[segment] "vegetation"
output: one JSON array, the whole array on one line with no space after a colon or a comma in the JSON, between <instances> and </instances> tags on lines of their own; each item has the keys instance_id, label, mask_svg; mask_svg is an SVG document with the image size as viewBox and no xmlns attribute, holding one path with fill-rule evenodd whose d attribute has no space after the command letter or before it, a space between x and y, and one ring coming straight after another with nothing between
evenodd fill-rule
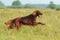
<instances>
[{"instance_id":1,"label":"vegetation","mask_svg":"<svg viewBox=\"0 0 60 40\"><path fill-rule=\"evenodd\" d=\"M12 5L13 8L20 8L21 6L21 2L18 0L17 0L13 2Z\"/></svg>"},{"instance_id":2,"label":"vegetation","mask_svg":"<svg viewBox=\"0 0 60 40\"><path fill-rule=\"evenodd\" d=\"M17 17L25 16L30 14L35 10L37 9L31 9L33 8L29 9L30 8L26 9L0 9L0 40L60 40L60 11L58 11L50 9L38 9L44 14L40 17L37 17L37 21L47 24L45 25L38 25L34 26L24 25L21 26L20 30L18 30L15 28L11 30L8 30L7 27L9 27L5 25L4 22L8 20L13 19Z\"/></svg>"},{"instance_id":3,"label":"vegetation","mask_svg":"<svg viewBox=\"0 0 60 40\"><path fill-rule=\"evenodd\" d=\"M24 8L34 8L36 7L31 4L25 4Z\"/></svg>"},{"instance_id":4,"label":"vegetation","mask_svg":"<svg viewBox=\"0 0 60 40\"><path fill-rule=\"evenodd\" d=\"M12 2L11 6L6 5L8 6L4 5L5 4L0 1L0 8L48 8L53 9L60 10L60 6L59 8L60 5L53 4L55 3L52 1L51 0L50 4L27 4L23 5L19 0L16 0ZM56 9L56 7L57 7L57 8Z\"/></svg>"},{"instance_id":5,"label":"vegetation","mask_svg":"<svg viewBox=\"0 0 60 40\"><path fill-rule=\"evenodd\" d=\"M56 11L60 10L60 7L55 9L58 10Z\"/></svg>"},{"instance_id":6,"label":"vegetation","mask_svg":"<svg viewBox=\"0 0 60 40\"><path fill-rule=\"evenodd\" d=\"M48 8L55 9L56 7L56 5L52 2L54 1L51 1L48 7Z\"/></svg>"},{"instance_id":7,"label":"vegetation","mask_svg":"<svg viewBox=\"0 0 60 40\"><path fill-rule=\"evenodd\" d=\"M58 5L57 4L56 10L59 11L60 10L60 6Z\"/></svg>"},{"instance_id":8,"label":"vegetation","mask_svg":"<svg viewBox=\"0 0 60 40\"><path fill-rule=\"evenodd\" d=\"M0 0L0 8L4 8L5 6Z\"/></svg>"}]
</instances>

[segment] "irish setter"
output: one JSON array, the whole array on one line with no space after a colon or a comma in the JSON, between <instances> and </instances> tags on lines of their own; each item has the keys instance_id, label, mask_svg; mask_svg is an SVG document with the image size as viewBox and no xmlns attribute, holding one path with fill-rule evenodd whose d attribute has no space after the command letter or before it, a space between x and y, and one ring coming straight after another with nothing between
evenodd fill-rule
<instances>
[{"instance_id":1,"label":"irish setter","mask_svg":"<svg viewBox=\"0 0 60 40\"><path fill-rule=\"evenodd\" d=\"M10 27L7 28L12 29L14 26L18 28L17 29L19 29L19 26L20 28L22 24L25 25L30 25L34 26L38 24L40 24L44 25L44 24L40 22L36 22L36 18L39 17L41 17L39 16L43 14L38 10L35 10L32 14L28 15L29 16L15 18L16 19L9 20L6 22L4 23Z\"/></svg>"}]
</instances>

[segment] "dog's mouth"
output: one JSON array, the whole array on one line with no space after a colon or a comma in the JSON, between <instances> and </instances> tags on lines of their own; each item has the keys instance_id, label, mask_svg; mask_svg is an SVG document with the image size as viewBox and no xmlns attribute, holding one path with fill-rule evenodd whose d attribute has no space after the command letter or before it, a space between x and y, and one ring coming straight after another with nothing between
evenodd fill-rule
<instances>
[{"instance_id":1,"label":"dog's mouth","mask_svg":"<svg viewBox=\"0 0 60 40\"><path fill-rule=\"evenodd\" d=\"M39 15L37 16L39 17L43 15L41 14Z\"/></svg>"},{"instance_id":2,"label":"dog's mouth","mask_svg":"<svg viewBox=\"0 0 60 40\"><path fill-rule=\"evenodd\" d=\"M40 15L37 16L40 17Z\"/></svg>"},{"instance_id":3,"label":"dog's mouth","mask_svg":"<svg viewBox=\"0 0 60 40\"><path fill-rule=\"evenodd\" d=\"M41 15L37 16L40 17L40 16Z\"/></svg>"}]
</instances>

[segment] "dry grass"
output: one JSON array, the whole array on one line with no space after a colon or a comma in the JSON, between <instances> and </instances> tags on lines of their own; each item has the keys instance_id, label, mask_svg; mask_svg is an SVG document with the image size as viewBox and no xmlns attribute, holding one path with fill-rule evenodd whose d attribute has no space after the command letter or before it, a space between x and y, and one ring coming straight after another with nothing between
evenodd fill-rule
<instances>
[{"instance_id":1,"label":"dry grass","mask_svg":"<svg viewBox=\"0 0 60 40\"><path fill-rule=\"evenodd\" d=\"M53 10L49 9L38 9L43 13L42 17L38 18L37 17L37 21L39 21L44 23L47 25L39 25L32 27L34 26L22 25L22 26L19 31L15 28L11 30L7 30L7 27L4 23L5 21L16 18L17 17L25 16L30 14L31 13L35 10L37 9L0 9L0 40L60 40L60 11Z\"/></svg>"}]
</instances>

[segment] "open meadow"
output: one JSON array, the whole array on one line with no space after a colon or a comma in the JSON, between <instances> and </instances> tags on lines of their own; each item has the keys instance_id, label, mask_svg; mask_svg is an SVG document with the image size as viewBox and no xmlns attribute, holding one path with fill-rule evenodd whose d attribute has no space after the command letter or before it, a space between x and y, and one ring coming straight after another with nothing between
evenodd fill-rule
<instances>
[{"instance_id":1,"label":"open meadow","mask_svg":"<svg viewBox=\"0 0 60 40\"><path fill-rule=\"evenodd\" d=\"M40 8L39 10L44 14L40 17L37 17L37 22L41 22L46 24L44 25L40 25L40 24L35 26L23 25L21 27L19 31L15 28L11 30L6 29L9 27L4 24L5 21L19 17L25 16L30 14L35 10L37 9L28 9L30 8L26 9L21 9L23 8L19 9L12 9L6 8L8 9L0 9L0 40L60 40L60 11L58 11L50 9L44 9Z\"/></svg>"}]
</instances>

